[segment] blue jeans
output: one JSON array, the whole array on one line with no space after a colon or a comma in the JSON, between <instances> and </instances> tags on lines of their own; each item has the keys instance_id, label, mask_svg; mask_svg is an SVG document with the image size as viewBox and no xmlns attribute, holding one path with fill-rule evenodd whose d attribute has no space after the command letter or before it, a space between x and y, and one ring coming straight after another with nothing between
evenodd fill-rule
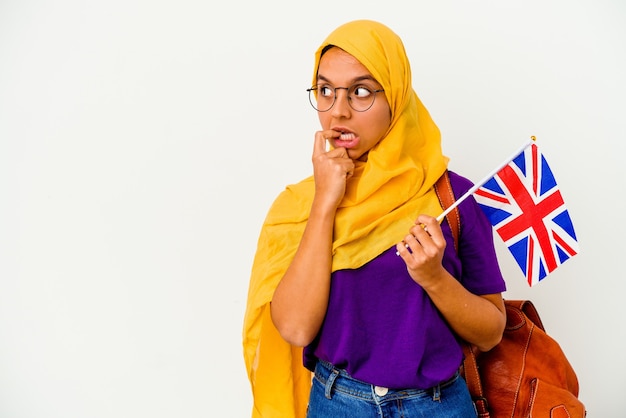
<instances>
[{"instance_id":1,"label":"blue jeans","mask_svg":"<svg viewBox=\"0 0 626 418\"><path fill-rule=\"evenodd\" d=\"M416 417L475 418L477 414L466 384L462 377L458 373L450 379L432 388L424 390L415 389L399 390L392 390L371 385L352 378L343 370L338 369L326 362L318 361L312 385L307 414L307 418L412 418Z\"/></svg>"}]
</instances>

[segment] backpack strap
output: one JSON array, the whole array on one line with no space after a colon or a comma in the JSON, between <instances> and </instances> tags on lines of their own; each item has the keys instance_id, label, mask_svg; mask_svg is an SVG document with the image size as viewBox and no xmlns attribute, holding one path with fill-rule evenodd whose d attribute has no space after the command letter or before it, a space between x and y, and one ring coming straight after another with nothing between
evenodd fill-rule
<instances>
[{"instance_id":1,"label":"backpack strap","mask_svg":"<svg viewBox=\"0 0 626 418\"><path fill-rule=\"evenodd\" d=\"M444 210L451 206L456 201L451 185L449 177L448 170L446 170L434 185L435 191ZM460 231L460 217L458 207L456 207L446 215L446 219L451 229L454 240L455 249L458 251L458 246Z\"/></svg>"},{"instance_id":2,"label":"backpack strap","mask_svg":"<svg viewBox=\"0 0 626 418\"><path fill-rule=\"evenodd\" d=\"M487 418L490 416L487 399L485 398L478 369L476 348L467 343L463 343L463 348L465 357L462 368L462 373L468 386L469 391L472 396L479 418ZM450 182L448 171L446 170L434 185L435 191L444 210L451 206L456 201ZM458 207L456 207L446 215L446 219L451 229L454 240L455 249L458 254L458 246L460 231L460 217Z\"/></svg>"}]
</instances>

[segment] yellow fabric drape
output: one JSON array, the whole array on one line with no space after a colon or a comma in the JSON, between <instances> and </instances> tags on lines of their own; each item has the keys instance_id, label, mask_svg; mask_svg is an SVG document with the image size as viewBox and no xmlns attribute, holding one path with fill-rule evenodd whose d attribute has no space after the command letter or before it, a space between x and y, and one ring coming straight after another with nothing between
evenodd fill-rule
<instances>
[{"instance_id":1,"label":"yellow fabric drape","mask_svg":"<svg viewBox=\"0 0 626 418\"><path fill-rule=\"evenodd\" d=\"M401 38L381 23L367 20L358 20L342 25L330 34L315 53L314 83L322 49L328 45L337 46L357 58L383 87L392 112L391 124L384 138L369 152L367 162L357 162L355 174L348 182L345 195L336 214L333 247L333 271L361 266L403 239L419 213L435 216L441 214L441 207L432 187L446 168L448 160L442 153L439 130L412 88L411 70ZM302 349L288 344L280 337L269 316L269 305L276 287L294 256L307 221L314 193L314 180L310 177L288 187L274 200L262 227L252 268L243 332L244 359L254 398L253 418L305 417L312 374L302 366Z\"/></svg>"}]
</instances>

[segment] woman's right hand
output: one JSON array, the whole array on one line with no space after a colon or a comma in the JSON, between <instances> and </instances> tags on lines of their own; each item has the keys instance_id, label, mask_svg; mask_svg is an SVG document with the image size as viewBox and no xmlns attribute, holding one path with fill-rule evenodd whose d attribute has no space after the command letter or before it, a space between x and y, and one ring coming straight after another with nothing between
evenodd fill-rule
<instances>
[{"instance_id":1,"label":"woman's right hand","mask_svg":"<svg viewBox=\"0 0 626 418\"><path fill-rule=\"evenodd\" d=\"M328 130L316 132L312 159L314 168L315 194L308 220L299 245L292 261L275 290L271 305L271 313L274 324L283 338L292 345L305 346L311 343L318 333L325 317L329 299L332 259L333 231L336 211L346 191L346 182L354 173L354 162L349 158L345 147L326 151L326 138L340 136L338 132Z\"/></svg>"},{"instance_id":2,"label":"woman's right hand","mask_svg":"<svg viewBox=\"0 0 626 418\"><path fill-rule=\"evenodd\" d=\"M313 165L315 185L315 199L320 204L325 205L329 208L336 209L339 205L345 194L347 180L353 175L355 166L353 160L349 157L345 148L337 148L327 151L326 146L326 140L340 134L332 130L316 132L312 159Z\"/></svg>"}]
</instances>

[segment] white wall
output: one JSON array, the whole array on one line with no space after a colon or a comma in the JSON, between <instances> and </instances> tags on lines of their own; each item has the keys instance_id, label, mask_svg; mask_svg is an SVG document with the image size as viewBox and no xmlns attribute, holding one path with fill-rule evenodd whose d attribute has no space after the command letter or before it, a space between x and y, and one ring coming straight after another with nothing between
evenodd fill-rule
<instances>
[{"instance_id":1,"label":"white wall","mask_svg":"<svg viewBox=\"0 0 626 418\"><path fill-rule=\"evenodd\" d=\"M558 339L576 369L590 418L625 416L626 331L621 322L626 314L622 268L625 202L623 198L626 84L626 7L621 0L528 1L320 1L301 4L293 1L241 2L114 0L95 2L76 0L1 0L0 13L0 416L4 418L248 417L252 400L242 361L241 330L251 263L261 222L273 198L286 185L310 174L311 141L318 122L306 99L315 47L335 25L357 18L374 18L388 24L403 37L412 63L416 90L441 128L452 168L477 181L533 134L549 160L561 186L580 239L581 253L536 287L529 288L501 242L497 248L509 283L508 298L531 298L538 307L549 332Z\"/></svg>"}]
</instances>

